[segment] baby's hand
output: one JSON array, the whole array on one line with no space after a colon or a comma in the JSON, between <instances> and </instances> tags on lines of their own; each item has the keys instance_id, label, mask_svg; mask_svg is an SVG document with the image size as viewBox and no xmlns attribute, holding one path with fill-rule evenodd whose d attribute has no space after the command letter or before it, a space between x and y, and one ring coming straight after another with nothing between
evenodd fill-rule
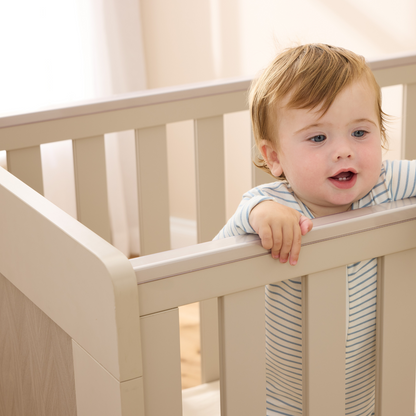
<instances>
[{"instance_id":1,"label":"baby's hand","mask_svg":"<svg viewBox=\"0 0 416 416\"><path fill-rule=\"evenodd\" d=\"M285 263L289 259L290 265L295 265L298 261L301 245L301 236L309 232L312 228L312 221L293 209L272 201L264 201L252 209L249 218L249 222L261 239L262 246L266 249L271 249L272 258L279 259L281 263Z\"/></svg>"}]
</instances>

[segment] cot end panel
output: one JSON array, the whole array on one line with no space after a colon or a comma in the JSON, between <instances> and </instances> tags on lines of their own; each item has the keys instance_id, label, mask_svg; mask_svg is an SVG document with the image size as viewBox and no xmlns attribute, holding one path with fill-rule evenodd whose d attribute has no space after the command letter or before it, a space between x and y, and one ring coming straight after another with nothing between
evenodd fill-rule
<instances>
[{"instance_id":1,"label":"cot end panel","mask_svg":"<svg viewBox=\"0 0 416 416\"><path fill-rule=\"evenodd\" d=\"M0 230L0 272L15 286L120 381L125 381L141 376L140 335L139 309L136 279L129 262L119 251L20 181L4 169L0 169Z\"/></svg>"}]
</instances>

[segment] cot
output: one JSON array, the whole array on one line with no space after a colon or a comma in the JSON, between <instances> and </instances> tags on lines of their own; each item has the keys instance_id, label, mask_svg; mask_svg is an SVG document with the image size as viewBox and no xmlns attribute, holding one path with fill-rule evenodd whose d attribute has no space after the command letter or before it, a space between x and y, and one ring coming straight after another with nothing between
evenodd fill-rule
<instances>
[{"instance_id":1,"label":"cot","mask_svg":"<svg viewBox=\"0 0 416 416\"><path fill-rule=\"evenodd\" d=\"M223 114L245 110L248 79L136 94L72 107L0 118L0 149L7 151L8 172L0 168L0 281L1 415L182 415L197 415L209 408L202 400L210 394L221 399L213 414L230 415L265 414L264 284L301 276L307 298L304 310L304 352L303 412L304 416L344 414L345 270L345 265L367 258L379 257L377 385L376 411L378 415L413 414L415 382L414 281L416 207L413 200L315 220L315 229L303 239L302 257L297 267L275 264L254 235L206 243L225 223L224 188L209 185L224 183L224 168L210 169L213 158L223 153ZM165 124L188 119L195 120L199 245L169 252L169 213L167 199L167 172L162 168L155 175L151 154L166 155ZM108 217L103 134L135 129L141 248L140 258L128 259L110 244L111 234ZM40 144L72 139L77 197L77 221L44 198ZM203 386L193 395L181 392L178 323L178 306L201 301L207 318L202 320ZM406 139L416 133L415 118L410 115L416 111L416 55L409 55L370 63L381 86L404 84L402 136ZM416 152L410 139L404 141L404 157L413 158ZM253 186L265 179L253 171ZM325 351L318 341L327 338ZM216 199L215 207L205 202ZM157 199L152 189L159 188Z\"/></svg>"}]
</instances>

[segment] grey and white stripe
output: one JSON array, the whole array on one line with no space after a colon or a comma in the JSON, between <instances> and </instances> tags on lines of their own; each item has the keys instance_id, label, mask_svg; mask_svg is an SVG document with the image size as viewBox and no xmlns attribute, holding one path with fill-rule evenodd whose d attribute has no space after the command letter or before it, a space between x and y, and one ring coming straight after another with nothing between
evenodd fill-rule
<instances>
[{"instance_id":1,"label":"grey and white stripe","mask_svg":"<svg viewBox=\"0 0 416 416\"><path fill-rule=\"evenodd\" d=\"M265 291L266 323L266 349L267 415L302 416L302 289L300 279L292 279L267 286ZM346 275L348 286L348 303L349 317L347 326L345 360L345 416L370 416L374 413L375 393L376 306L377 272L377 258L346 266ZM245 194L236 212L215 239L255 232L248 221L250 211L259 203L265 200L272 200L295 209L309 218L313 218L309 209L295 195L287 182L282 181L256 187ZM416 161L384 161L382 167L378 182L368 194L353 204L352 209L356 209L411 197L416 195Z\"/></svg>"}]
</instances>

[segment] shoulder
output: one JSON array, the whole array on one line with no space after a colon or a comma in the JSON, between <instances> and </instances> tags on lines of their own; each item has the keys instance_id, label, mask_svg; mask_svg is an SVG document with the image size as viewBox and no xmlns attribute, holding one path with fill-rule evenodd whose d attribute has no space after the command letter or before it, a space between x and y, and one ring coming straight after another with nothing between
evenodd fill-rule
<instances>
[{"instance_id":1,"label":"shoulder","mask_svg":"<svg viewBox=\"0 0 416 416\"><path fill-rule=\"evenodd\" d=\"M357 205L353 208L360 208L372 205L376 205L387 202L411 197L416 195L416 161L402 160L387 160L382 162L381 171L377 182L368 194L356 203Z\"/></svg>"},{"instance_id":2,"label":"shoulder","mask_svg":"<svg viewBox=\"0 0 416 416\"><path fill-rule=\"evenodd\" d=\"M290 187L286 181L277 181L271 183L263 184L256 187L245 193L243 197L251 197L260 195L262 196L277 197L281 197L287 195L294 195Z\"/></svg>"}]
</instances>

